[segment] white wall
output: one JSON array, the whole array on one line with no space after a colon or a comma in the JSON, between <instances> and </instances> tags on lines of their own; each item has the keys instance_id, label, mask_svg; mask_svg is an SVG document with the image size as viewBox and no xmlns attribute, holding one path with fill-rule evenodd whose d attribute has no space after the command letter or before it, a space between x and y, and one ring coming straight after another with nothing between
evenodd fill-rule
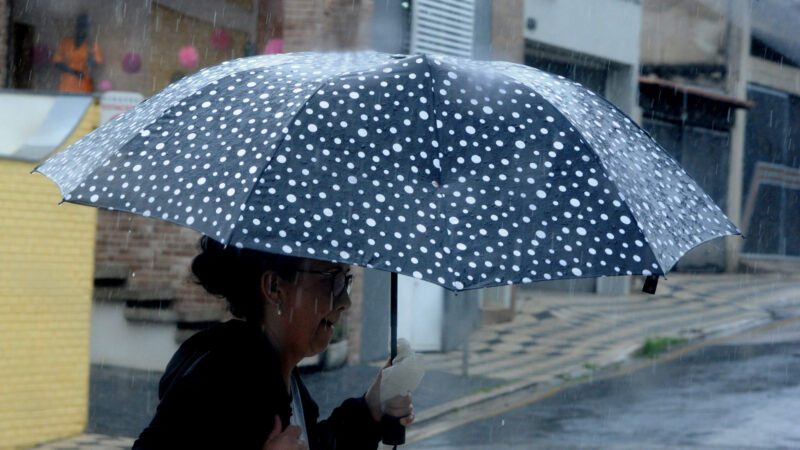
<instances>
[{"instance_id":1,"label":"white wall","mask_svg":"<svg viewBox=\"0 0 800 450\"><path fill-rule=\"evenodd\" d=\"M622 64L638 66L639 61L642 9L639 1L627 0L525 0L523 24L525 39L593 56ZM526 25L529 18L535 19L536 25L535 30L529 30Z\"/></svg>"},{"instance_id":2,"label":"white wall","mask_svg":"<svg viewBox=\"0 0 800 450\"><path fill-rule=\"evenodd\" d=\"M146 370L163 371L172 355L177 351L178 346L175 340L175 323L160 324L156 323L131 323L124 318L124 303L116 302L105 304L94 302L92 311L91 330L91 363L112 366Z\"/></svg>"}]
</instances>

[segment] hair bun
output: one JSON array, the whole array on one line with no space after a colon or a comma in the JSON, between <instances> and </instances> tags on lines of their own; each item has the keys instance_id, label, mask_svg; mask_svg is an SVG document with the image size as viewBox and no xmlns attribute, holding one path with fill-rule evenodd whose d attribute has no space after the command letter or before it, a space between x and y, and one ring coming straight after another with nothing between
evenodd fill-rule
<instances>
[{"instance_id":1,"label":"hair bun","mask_svg":"<svg viewBox=\"0 0 800 450\"><path fill-rule=\"evenodd\" d=\"M230 296L230 291L232 276L235 271L234 265L236 259L231 257L230 252L223 245L216 241L205 236L200 239L200 244L202 252L195 257L190 268L200 284L211 294L226 297Z\"/></svg>"}]
</instances>

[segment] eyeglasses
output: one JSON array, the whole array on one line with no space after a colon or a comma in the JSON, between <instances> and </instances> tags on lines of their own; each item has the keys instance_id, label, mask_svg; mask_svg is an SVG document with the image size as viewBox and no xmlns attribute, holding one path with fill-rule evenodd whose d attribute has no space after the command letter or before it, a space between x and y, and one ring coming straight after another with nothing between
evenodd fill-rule
<instances>
[{"instance_id":1,"label":"eyeglasses","mask_svg":"<svg viewBox=\"0 0 800 450\"><path fill-rule=\"evenodd\" d=\"M304 273L317 274L328 276L331 278L331 293L334 299L340 296L346 291L348 295L350 294L353 281L353 275L348 272L350 271L337 271L333 272L302 270L296 270L296 272Z\"/></svg>"}]
</instances>

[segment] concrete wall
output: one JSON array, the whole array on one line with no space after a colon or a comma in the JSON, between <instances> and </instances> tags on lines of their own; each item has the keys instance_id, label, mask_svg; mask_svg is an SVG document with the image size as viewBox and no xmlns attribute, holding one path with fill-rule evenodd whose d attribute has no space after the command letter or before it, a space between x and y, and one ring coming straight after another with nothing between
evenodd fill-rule
<instances>
[{"instance_id":1,"label":"concrete wall","mask_svg":"<svg viewBox=\"0 0 800 450\"><path fill-rule=\"evenodd\" d=\"M643 0L642 5L643 11L642 24L641 55L641 64L726 64L727 19L725 15L727 0Z\"/></svg>"},{"instance_id":2,"label":"concrete wall","mask_svg":"<svg viewBox=\"0 0 800 450\"><path fill-rule=\"evenodd\" d=\"M40 174L29 174L35 164L9 160L0 160L0 245L0 346L0 448L18 448L81 433L88 421L89 339L96 209L68 204L57 205L61 198L57 186ZM99 120L98 106L92 106L70 138L69 143L92 130Z\"/></svg>"}]
</instances>

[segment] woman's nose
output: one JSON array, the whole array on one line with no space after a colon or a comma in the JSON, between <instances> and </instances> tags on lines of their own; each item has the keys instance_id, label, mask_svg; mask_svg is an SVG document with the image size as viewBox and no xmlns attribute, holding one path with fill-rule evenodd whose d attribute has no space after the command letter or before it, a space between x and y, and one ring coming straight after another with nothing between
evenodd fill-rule
<instances>
[{"instance_id":1,"label":"woman's nose","mask_svg":"<svg viewBox=\"0 0 800 450\"><path fill-rule=\"evenodd\" d=\"M349 294L345 291L335 300L334 309L343 311L348 310L351 305L351 300Z\"/></svg>"}]
</instances>

